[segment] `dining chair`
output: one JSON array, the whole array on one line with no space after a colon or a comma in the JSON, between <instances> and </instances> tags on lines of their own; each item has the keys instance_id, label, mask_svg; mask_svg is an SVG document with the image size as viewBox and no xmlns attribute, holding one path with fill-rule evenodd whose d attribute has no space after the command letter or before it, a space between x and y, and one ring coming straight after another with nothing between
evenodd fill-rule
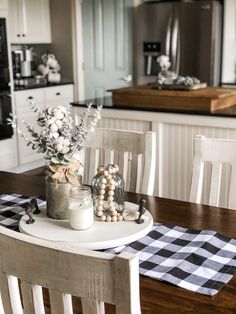
<instances>
[{"instance_id":1,"label":"dining chair","mask_svg":"<svg viewBox=\"0 0 236 314\"><path fill-rule=\"evenodd\" d=\"M83 314L105 314L105 308L104 303L116 304L116 314L140 314L139 282L138 258L130 253L122 253L116 256L107 253L71 248L64 244L64 245L35 238L11 230L0 226L0 313L28 314L45 313L45 307L42 290L43 287L48 289L49 293L51 313L56 314L73 313L72 296L81 297Z\"/></svg>"},{"instance_id":2,"label":"dining chair","mask_svg":"<svg viewBox=\"0 0 236 314\"><path fill-rule=\"evenodd\" d=\"M197 135L195 137L193 169L189 200L192 202L207 204L214 206L236 209L236 140L226 139L206 138L205 136Z\"/></svg>"},{"instance_id":3,"label":"dining chair","mask_svg":"<svg viewBox=\"0 0 236 314\"><path fill-rule=\"evenodd\" d=\"M83 166L82 182L86 184L91 184L92 177L96 174L98 165L109 163L112 164L118 164L120 171L124 178L125 184L125 190L127 191L152 195L153 193L155 177L156 157L156 132L138 132L108 129L96 129L94 133L92 133L85 145L85 147L81 152L80 157L84 167Z\"/></svg>"}]
</instances>

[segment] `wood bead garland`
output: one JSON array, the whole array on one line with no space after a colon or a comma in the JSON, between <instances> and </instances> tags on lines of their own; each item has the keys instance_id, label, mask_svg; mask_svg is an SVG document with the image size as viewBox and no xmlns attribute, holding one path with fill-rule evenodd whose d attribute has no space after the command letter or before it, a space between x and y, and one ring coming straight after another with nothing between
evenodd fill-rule
<instances>
[{"instance_id":1,"label":"wood bead garland","mask_svg":"<svg viewBox=\"0 0 236 314\"><path fill-rule=\"evenodd\" d=\"M118 173L119 169L118 165L112 165L110 164L106 166L99 166L97 169L98 174L94 178L92 185L93 194L98 194L93 196L94 198L95 212L96 216L100 218L101 221L114 222L121 221L125 218L122 214L124 209L123 204L123 198L124 182L122 176ZM118 193L120 200L119 198L118 204L116 199L117 195L116 191L117 187L117 183L116 178L118 177L122 185L119 189L122 189L122 193ZM96 188L93 186L96 185Z\"/></svg>"}]
</instances>

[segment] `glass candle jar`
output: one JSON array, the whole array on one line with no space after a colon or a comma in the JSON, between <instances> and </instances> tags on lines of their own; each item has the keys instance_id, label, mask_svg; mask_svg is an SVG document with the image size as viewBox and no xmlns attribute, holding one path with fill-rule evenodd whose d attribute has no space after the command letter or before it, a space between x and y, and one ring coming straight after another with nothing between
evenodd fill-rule
<instances>
[{"instance_id":1,"label":"glass candle jar","mask_svg":"<svg viewBox=\"0 0 236 314\"><path fill-rule=\"evenodd\" d=\"M94 220L93 199L92 201L91 191L90 187L86 186L82 186L80 187L75 187L71 188L70 192L69 201L69 221L72 228L76 230L84 230L90 228L92 225Z\"/></svg>"},{"instance_id":2,"label":"glass candle jar","mask_svg":"<svg viewBox=\"0 0 236 314\"><path fill-rule=\"evenodd\" d=\"M109 164L105 165L99 166L97 170L98 172L94 177L91 184L92 188L93 202L95 210L95 215L103 221L119 221L123 220L124 203L124 180L122 176L119 171L119 167L116 165Z\"/></svg>"}]
</instances>

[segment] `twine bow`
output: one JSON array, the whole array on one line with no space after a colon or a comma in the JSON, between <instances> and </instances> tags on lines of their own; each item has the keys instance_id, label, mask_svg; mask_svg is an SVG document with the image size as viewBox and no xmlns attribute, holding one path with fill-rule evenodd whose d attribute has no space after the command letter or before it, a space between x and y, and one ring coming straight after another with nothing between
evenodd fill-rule
<instances>
[{"instance_id":1,"label":"twine bow","mask_svg":"<svg viewBox=\"0 0 236 314\"><path fill-rule=\"evenodd\" d=\"M48 165L49 169L54 173L52 177L53 181L60 182L63 178L67 179L65 180L75 186L80 186L80 184L77 177L76 176L75 171L79 169L80 165L80 161L66 165L56 165L54 166Z\"/></svg>"}]
</instances>

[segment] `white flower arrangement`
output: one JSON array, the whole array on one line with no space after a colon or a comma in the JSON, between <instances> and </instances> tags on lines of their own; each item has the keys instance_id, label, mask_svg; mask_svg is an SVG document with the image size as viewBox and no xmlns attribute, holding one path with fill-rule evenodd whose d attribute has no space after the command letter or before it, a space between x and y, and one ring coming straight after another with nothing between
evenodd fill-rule
<instances>
[{"instance_id":1,"label":"white flower arrangement","mask_svg":"<svg viewBox=\"0 0 236 314\"><path fill-rule=\"evenodd\" d=\"M161 68L161 71L166 71L170 68L171 64L169 60L169 57L165 55L162 55L157 58L157 62L158 62Z\"/></svg>"},{"instance_id":2,"label":"white flower arrangement","mask_svg":"<svg viewBox=\"0 0 236 314\"><path fill-rule=\"evenodd\" d=\"M77 161L77 154L83 147L90 132L94 131L98 121L101 119L101 106L99 106L95 109L93 109L91 103L87 108L82 117L79 125L75 125L69 110L62 106L53 107L48 106L44 109L39 109L33 100L29 100L29 104L34 112L38 114L37 121L42 130L38 133L32 125L23 120L18 121L16 117L9 119L9 124L25 139L27 146L31 146L33 150L37 150L37 152L42 153L49 164L54 164L67 165ZM27 137L18 126L19 122L25 125L29 134L30 134L31 138Z\"/></svg>"}]
</instances>

